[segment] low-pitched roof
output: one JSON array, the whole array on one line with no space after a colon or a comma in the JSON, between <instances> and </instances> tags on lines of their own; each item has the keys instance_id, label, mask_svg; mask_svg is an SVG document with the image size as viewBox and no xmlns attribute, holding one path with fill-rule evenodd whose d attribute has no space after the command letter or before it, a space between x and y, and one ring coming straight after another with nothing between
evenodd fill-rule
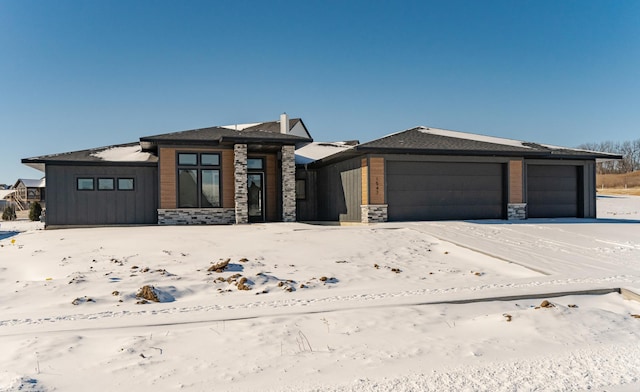
<instances>
[{"instance_id":1,"label":"low-pitched roof","mask_svg":"<svg viewBox=\"0 0 640 392\"><path fill-rule=\"evenodd\" d=\"M189 130L144 137L140 138L140 142L155 144L159 142L180 144L197 142L200 143L211 143L218 144L244 142L286 144L290 145L312 141L313 139L294 135L281 133L279 121L268 122L252 124L239 124L236 126L220 126ZM290 128L301 121L300 119L289 119Z\"/></svg>"},{"instance_id":2,"label":"low-pitched roof","mask_svg":"<svg viewBox=\"0 0 640 392\"><path fill-rule=\"evenodd\" d=\"M109 162L114 165L120 165L125 164L130 165L133 163L140 165L155 165L158 160L157 156L152 153L142 151L140 143L136 142L129 143L102 147L77 151L61 153L22 159L22 163L38 170L44 171L44 164L54 162L64 164L82 163L85 164L102 164Z\"/></svg>"},{"instance_id":3,"label":"low-pitched roof","mask_svg":"<svg viewBox=\"0 0 640 392\"><path fill-rule=\"evenodd\" d=\"M318 160L326 158L330 156L353 148L359 142L355 141L344 141L342 142L316 142L310 143L300 148L296 149L295 154L295 160L296 164L308 164Z\"/></svg>"},{"instance_id":4,"label":"low-pitched roof","mask_svg":"<svg viewBox=\"0 0 640 392\"><path fill-rule=\"evenodd\" d=\"M23 183L25 187L30 188L38 188L45 187L45 180L44 178L40 179L22 179L22 178L17 180L13 186L14 190L21 181Z\"/></svg>"},{"instance_id":5,"label":"low-pitched roof","mask_svg":"<svg viewBox=\"0 0 640 392\"><path fill-rule=\"evenodd\" d=\"M519 156L533 158L601 159L622 159L619 155L528 142L515 140L421 126L391 134L375 140L357 145L353 149L327 157L323 161L336 160L363 153L392 153L434 155L461 155L484 156Z\"/></svg>"},{"instance_id":6,"label":"low-pitched roof","mask_svg":"<svg viewBox=\"0 0 640 392\"><path fill-rule=\"evenodd\" d=\"M35 169L43 171L46 163L72 164L76 163L89 164L102 164L109 162L114 165L155 165L159 159L153 151L155 146L159 143L184 144L223 144L244 143L278 145L297 145L311 142L312 138L280 133L280 121L259 123L203 128L143 137L137 142L69 152L22 159L22 163ZM289 130L299 124L308 136L308 132L300 118L289 119Z\"/></svg>"}]
</instances>

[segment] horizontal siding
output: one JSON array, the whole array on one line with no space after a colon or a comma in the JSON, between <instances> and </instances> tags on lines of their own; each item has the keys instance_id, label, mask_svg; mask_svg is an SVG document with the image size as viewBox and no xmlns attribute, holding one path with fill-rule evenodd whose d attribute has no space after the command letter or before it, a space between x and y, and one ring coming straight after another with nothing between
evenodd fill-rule
<instances>
[{"instance_id":1,"label":"horizontal siding","mask_svg":"<svg viewBox=\"0 0 640 392\"><path fill-rule=\"evenodd\" d=\"M383 157L372 157L370 160L370 171L369 196L370 204L385 204L385 162Z\"/></svg>"},{"instance_id":2,"label":"horizontal siding","mask_svg":"<svg viewBox=\"0 0 640 392\"><path fill-rule=\"evenodd\" d=\"M524 201L523 194L523 162L519 160L513 160L509 162L509 203L521 203Z\"/></svg>"}]
</instances>

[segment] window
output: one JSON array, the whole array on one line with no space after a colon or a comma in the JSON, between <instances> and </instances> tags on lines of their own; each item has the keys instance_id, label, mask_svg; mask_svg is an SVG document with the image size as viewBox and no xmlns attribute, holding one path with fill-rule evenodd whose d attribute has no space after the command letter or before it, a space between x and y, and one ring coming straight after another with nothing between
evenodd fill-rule
<instances>
[{"instance_id":1,"label":"window","mask_svg":"<svg viewBox=\"0 0 640 392\"><path fill-rule=\"evenodd\" d=\"M260 158L248 158L247 161L247 169L259 169L257 170L263 169L263 160Z\"/></svg>"},{"instance_id":2,"label":"window","mask_svg":"<svg viewBox=\"0 0 640 392\"><path fill-rule=\"evenodd\" d=\"M202 155L201 153L201 165L206 166L219 166L219 154L207 154L203 153Z\"/></svg>"},{"instance_id":3,"label":"window","mask_svg":"<svg viewBox=\"0 0 640 392\"><path fill-rule=\"evenodd\" d=\"M92 178L77 178L77 190L94 190L94 179Z\"/></svg>"},{"instance_id":4,"label":"window","mask_svg":"<svg viewBox=\"0 0 640 392\"><path fill-rule=\"evenodd\" d=\"M197 154L193 153L182 153L178 154L178 165L188 165L193 166L197 165Z\"/></svg>"},{"instance_id":5,"label":"window","mask_svg":"<svg viewBox=\"0 0 640 392\"><path fill-rule=\"evenodd\" d=\"M220 154L204 153L199 154L191 153L178 153L178 208L213 208L221 206L220 195Z\"/></svg>"},{"instance_id":6,"label":"window","mask_svg":"<svg viewBox=\"0 0 640 392\"><path fill-rule=\"evenodd\" d=\"M98 190L113 190L115 189L114 180L113 178L98 178Z\"/></svg>"},{"instance_id":7,"label":"window","mask_svg":"<svg viewBox=\"0 0 640 392\"><path fill-rule=\"evenodd\" d=\"M301 200L307 199L306 198L306 180L304 179L297 179L296 182L296 199Z\"/></svg>"},{"instance_id":8,"label":"window","mask_svg":"<svg viewBox=\"0 0 640 392\"><path fill-rule=\"evenodd\" d=\"M118 178L118 190L134 190L134 179L132 178Z\"/></svg>"}]
</instances>

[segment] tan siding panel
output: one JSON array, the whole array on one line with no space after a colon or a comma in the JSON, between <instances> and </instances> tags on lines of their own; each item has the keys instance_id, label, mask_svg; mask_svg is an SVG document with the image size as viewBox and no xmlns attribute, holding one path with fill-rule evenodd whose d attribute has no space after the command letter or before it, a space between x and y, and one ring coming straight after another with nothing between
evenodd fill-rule
<instances>
[{"instance_id":1,"label":"tan siding panel","mask_svg":"<svg viewBox=\"0 0 640 392\"><path fill-rule=\"evenodd\" d=\"M369 161L369 168L370 172L369 177L370 178L369 195L370 204L385 204L384 190L385 186L384 182L385 178L385 162L383 157L372 157Z\"/></svg>"},{"instance_id":2,"label":"tan siding panel","mask_svg":"<svg viewBox=\"0 0 640 392\"><path fill-rule=\"evenodd\" d=\"M222 172L221 174L222 178L222 208L235 208L235 179L234 158L234 154L233 150L223 150L221 158Z\"/></svg>"},{"instance_id":3,"label":"tan siding panel","mask_svg":"<svg viewBox=\"0 0 640 392\"><path fill-rule=\"evenodd\" d=\"M369 200L368 175L368 162L367 158L362 158L361 164L362 172L361 176L362 186L362 203L363 205L367 205L369 204Z\"/></svg>"},{"instance_id":4,"label":"tan siding panel","mask_svg":"<svg viewBox=\"0 0 640 392\"><path fill-rule=\"evenodd\" d=\"M234 173L233 150L225 149L224 150L218 149L185 146L180 148L170 147L159 148L160 188L160 208L165 209L177 208L176 159L176 152L209 152L221 154L221 161L222 193L222 207L227 208L235 208L234 196L235 192L234 187Z\"/></svg>"},{"instance_id":5,"label":"tan siding panel","mask_svg":"<svg viewBox=\"0 0 640 392\"><path fill-rule=\"evenodd\" d=\"M509 162L509 203L523 203L523 162L519 160L513 160Z\"/></svg>"},{"instance_id":6,"label":"tan siding panel","mask_svg":"<svg viewBox=\"0 0 640 392\"><path fill-rule=\"evenodd\" d=\"M167 209L176 208L177 204L176 195L176 160L175 148L159 148L159 165L160 171L159 175L160 181L160 202L159 204L161 209Z\"/></svg>"}]
</instances>

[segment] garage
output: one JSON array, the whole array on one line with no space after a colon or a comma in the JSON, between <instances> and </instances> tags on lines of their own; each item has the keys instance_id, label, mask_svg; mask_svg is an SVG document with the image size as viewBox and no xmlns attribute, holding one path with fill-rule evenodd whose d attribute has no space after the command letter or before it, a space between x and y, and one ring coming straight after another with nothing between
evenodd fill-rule
<instances>
[{"instance_id":1,"label":"garage","mask_svg":"<svg viewBox=\"0 0 640 392\"><path fill-rule=\"evenodd\" d=\"M529 218L580 217L579 211L580 199L578 190L581 189L579 178L579 167L570 165L527 165L527 205Z\"/></svg>"},{"instance_id":2,"label":"garage","mask_svg":"<svg viewBox=\"0 0 640 392\"><path fill-rule=\"evenodd\" d=\"M387 185L388 217L390 221L450 220L467 219L503 219L506 214L505 202L504 165L499 163L388 161L386 169Z\"/></svg>"}]
</instances>

